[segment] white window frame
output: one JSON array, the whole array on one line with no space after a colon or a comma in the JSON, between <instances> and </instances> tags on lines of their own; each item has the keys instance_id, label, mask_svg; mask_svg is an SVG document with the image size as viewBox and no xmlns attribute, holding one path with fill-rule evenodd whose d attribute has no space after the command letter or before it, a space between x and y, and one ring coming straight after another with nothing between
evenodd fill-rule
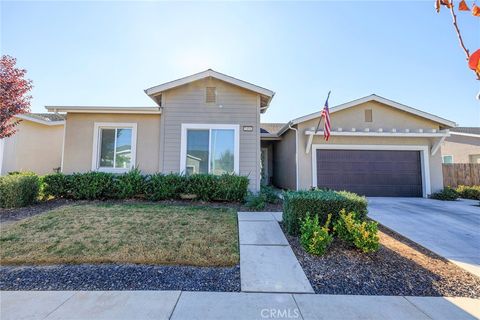
<instances>
[{"instance_id":1,"label":"white window frame","mask_svg":"<svg viewBox=\"0 0 480 320\"><path fill-rule=\"evenodd\" d=\"M127 123L105 122L95 122L94 125L93 141L92 162L92 171L96 171L116 173L121 173L126 172L135 167L136 161L136 155L137 133L137 123ZM131 162L129 168L117 168L101 167L99 166L100 154L100 147L101 149L100 141L101 129L132 129L131 144ZM116 136L115 139L116 142Z\"/></svg>"},{"instance_id":2,"label":"white window frame","mask_svg":"<svg viewBox=\"0 0 480 320\"><path fill-rule=\"evenodd\" d=\"M211 132L213 129L228 130L234 130L234 173L238 175L239 173L239 165L240 143L239 135L240 131L240 126L233 124L192 124L188 123L181 125L181 139L180 162L180 173L185 173L186 167L187 141L187 130L209 130L209 146L208 169L210 174L210 156Z\"/></svg>"},{"instance_id":3,"label":"white window frame","mask_svg":"<svg viewBox=\"0 0 480 320\"><path fill-rule=\"evenodd\" d=\"M444 161L444 157L451 157L452 161L451 164L452 164L454 163L454 159L453 155L442 155L442 164L449 164L451 163L445 163Z\"/></svg>"},{"instance_id":4,"label":"white window frame","mask_svg":"<svg viewBox=\"0 0 480 320\"><path fill-rule=\"evenodd\" d=\"M389 150L396 151L394 150L407 151L420 151L421 172L422 178L423 197L427 197L431 192L431 190L429 160L429 147L424 145L354 145L332 144L313 144L312 147L312 186L317 188L317 150L327 149L332 150Z\"/></svg>"}]
</instances>

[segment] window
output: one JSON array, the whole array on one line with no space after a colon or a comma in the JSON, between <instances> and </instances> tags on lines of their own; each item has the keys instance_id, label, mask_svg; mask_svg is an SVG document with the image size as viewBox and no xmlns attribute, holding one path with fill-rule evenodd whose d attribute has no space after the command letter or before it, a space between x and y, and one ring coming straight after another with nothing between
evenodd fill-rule
<instances>
[{"instance_id":1,"label":"window","mask_svg":"<svg viewBox=\"0 0 480 320\"><path fill-rule=\"evenodd\" d=\"M115 172L122 172L130 170L135 164L136 124L106 123L95 123L94 135L94 146L92 164L92 170Z\"/></svg>"},{"instance_id":2,"label":"window","mask_svg":"<svg viewBox=\"0 0 480 320\"><path fill-rule=\"evenodd\" d=\"M447 164L452 164L453 162L453 156L451 155L444 155L446 156L442 156L442 163Z\"/></svg>"},{"instance_id":3,"label":"window","mask_svg":"<svg viewBox=\"0 0 480 320\"><path fill-rule=\"evenodd\" d=\"M371 109L366 109L365 112L365 122L372 122L373 120L373 113Z\"/></svg>"},{"instance_id":4,"label":"window","mask_svg":"<svg viewBox=\"0 0 480 320\"><path fill-rule=\"evenodd\" d=\"M206 87L206 103L215 103L216 101L216 87Z\"/></svg>"},{"instance_id":5,"label":"window","mask_svg":"<svg viewBox=\"0 0 480 320\"><path fill-rule=\"evenodd\" d=\"M239 125L182 124L182 133L181 156L180 170L188 175L199 173L209 173L219 175L226 173L239 173Z\"/></svg>"}]
</instances>

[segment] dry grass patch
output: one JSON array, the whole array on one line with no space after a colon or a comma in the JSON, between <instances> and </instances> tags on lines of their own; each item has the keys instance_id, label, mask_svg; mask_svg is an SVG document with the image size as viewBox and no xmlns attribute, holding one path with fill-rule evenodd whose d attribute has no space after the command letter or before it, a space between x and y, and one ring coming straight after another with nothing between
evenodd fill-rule
<instances>
[{"instance_id":1,"label":"dry grass patch","mask_svg":"<svg viewBox=\"0 0 480 320\"><path fill-rule=\"evenodd\" d=\"M184 206L168 206L152 204L78 204L65 206L11 225L2 230L0 237L0 265L17 264L107 263L167 264L201 266L230 266L238 264L239 257L236 212L232 209Z\"/></svg>"}]
</instances>

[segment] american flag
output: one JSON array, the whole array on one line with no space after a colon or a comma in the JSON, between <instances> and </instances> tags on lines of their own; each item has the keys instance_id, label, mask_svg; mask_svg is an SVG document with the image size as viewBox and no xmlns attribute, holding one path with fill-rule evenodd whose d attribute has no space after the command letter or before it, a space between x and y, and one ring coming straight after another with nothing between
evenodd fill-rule
<instances>
[{"instance_id":1,"label":"american flag","mask_svg":"<svg viewBox=\"0 0 480 320\"><path fill-rule=\"evenodd\" d=\"M328 104L328 100L330 95L330 91L329 91L324 107L324 108L321 113L321 118L320 116L319 122L315 131L315 133L318 131L322 118L324 119L324 138L327 142L329 140L331 129L330 120L330 116Z\"/></svg>"}]
</instances>

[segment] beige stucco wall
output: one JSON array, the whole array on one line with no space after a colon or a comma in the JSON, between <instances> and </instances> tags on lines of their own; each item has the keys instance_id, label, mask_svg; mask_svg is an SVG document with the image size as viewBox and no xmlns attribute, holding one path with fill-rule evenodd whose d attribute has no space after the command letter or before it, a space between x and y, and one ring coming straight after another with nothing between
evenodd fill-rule
<instances>
[{"instance_id":1,"label":"beige stucco wall","mask_svg":"<svg viewBox=\"0 0 480 320\"><path fill-rule=\"evenodd\" d=\"M52 173L54 168L59 168L61 165L61 161L64 125L49 126L26 120L22 120L18 126L18 130L12 137L4 139L3 144L4 151L2 164L0 170L0 174L6 174L13 171L32 171L40 175Z\"/></svg>"},{"instance_id":2,"label":"beige stucco wall","mask_svg":"<svg viewBox=\"0 0 480 320\"><path fill-rule=\"evenodd\" d=\"M160 115L124 114L101 114L79 113L68 113L66 121L65 143L63 169L63 173L84 172L91 171L92 166L94 124L97 122L137 123L136 161L136 165L143 173L153 173L159 171L159 152L160 130Z\"/></svg>"},{"instance_id":3,"label":"beige stucco wall","mask_svg":"<svg viewBox=\"0 0 480 320\"><path fill-rule=\"evenodd\" d=\"M452 134L450 137L446 138L441 147L441 155L452 155L454 163L470 163L471 161L470 155L480 155L480 137L473 137L457 135Z\"/></svg>"},{"instance_id":4,"label":"beige stucco wall","mask_svg":"<svg viewBox=\"0 0 480 320\"><path fill-rule=\"evenodd\" d=\"M233 124L240 125L240 142L239 171L240 175L248 175L250 180L250 189L254 191L259 190L261 174L260 167L260 95L216 79L203 79L165 92L162 96L162 103L163 109L162 114L161 145L162 151L159 165L163 172L180 172L181 127L182 123L207 124ZM205 87L217 87L217 103L205 103ZM246 132L242 130L242 126L252 126L254 131Z\"/></svg>"}]
</instances>

